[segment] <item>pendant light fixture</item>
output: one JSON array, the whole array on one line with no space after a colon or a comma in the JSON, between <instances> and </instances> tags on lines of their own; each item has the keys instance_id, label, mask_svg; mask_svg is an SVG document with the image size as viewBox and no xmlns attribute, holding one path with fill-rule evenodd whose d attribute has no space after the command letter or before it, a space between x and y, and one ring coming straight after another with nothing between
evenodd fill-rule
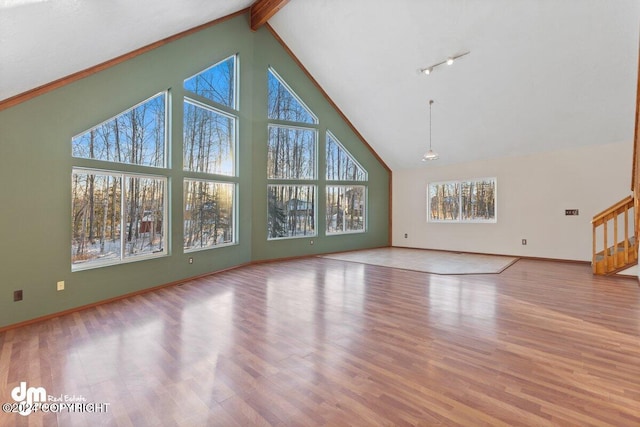
<instances>
[{"instance_id":1,"label":"pendant light fixture","mask_svg":"<svg viewBox=\"0 0 640 427\"><path fill-rule=\"evenodd\" d=\"M433 100L429 100L429 150L423 155L422 160L424 162L434 160L436 160L440 157L437 153L432 150L432 120L431 115Z\"/></svg>"}]
</instances>

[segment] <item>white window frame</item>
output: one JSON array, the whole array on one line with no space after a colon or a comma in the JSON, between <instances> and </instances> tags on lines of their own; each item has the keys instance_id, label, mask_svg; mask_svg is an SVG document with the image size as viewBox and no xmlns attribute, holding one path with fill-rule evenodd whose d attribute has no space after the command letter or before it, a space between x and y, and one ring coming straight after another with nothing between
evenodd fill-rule
<instances>
[{"instance_id":1,"label":"white window frame","mask_svg":"<svg viewBox=\"0 0 640 427\"><path fill-rule=\"evenodd\" d=\"M300 103L311 117L313 119L313 123L297 122L286 121L290 123L300 123L303 125L317 126L319 123L319 119L311 109L300 98L297 94L285 81L275 70L273 67L269 66L268 68L268 72L272 73L275 78L283 85L296 101ZM286 120L268 118L269 121L285 122ZM268 85L268 75L267 77L267 87ZM267 103L268 101L268 93L267 95Z\"/></svg>"},{"instance_id":2,"label":"white window frame","mask_svg":"<svg viewBox=\"0 0 640 427\"><path fill-rule=\"evenodd\" d=\"M183 249L184 253L188 253L214 249L232 246L238 244L238 227L237 220L238 216L237 195L239 186L237 182L216 180L212 179L207 179L184 177L183 180L183 222L184 220L184 213L186 210L186 199L184 189L186 181L195 181L218 184L231 184L233 187L232 207L231 212L233 225L232 228L233 238L231 242L230 242L203 247L198 247L186 248L184 245L184 223L182 227L183 241Z\"/></svg>"},{"instance_id":3,"label":"white window frame","mask_svg":"<svg viewBox=\"0 0 640 427\"><path fill-rule=\"evenodd\" d=\"M363 179L355 181L360 182L368 182L368 172L348 150L344 146L338 138L328 129L326 132L326 139L325 143L328 147L328 142L329 138L341 148L350 158L354 163L363 173ZM325 177L328 182L338 182L349 181L347 180L338 180L330 179L327 175L327 171L325 171ZM326 168L327 156L327 151L325 146L325 166Z\"/></svg>"},{"instance_id":4,"label":"white window frame","mask_svg":"<svg viewBox=\"0 0 640 427\"><path fill-rule=\"evenodd\" d=\"M72 175L79 174L109 175L115 177L120 178L121 191L120 210L121 214L120 223L120 255L119 259L110 259L103 262L97 261L93 261L88 264L83 263L77 264L71 264L72 272L80 271L115 265L125 264L168 256L170 242L168 232L170 229L168 225L170 219L168 215L169 189L170 182L168 176L149 174L133 173L120 171L79 167L72 167ZM126 245L123 240L126 239L126 227L125 210L126 198L124 186L126 178L138 178L157 179L163 181L165 189L163 196L163 219L162 223L163 247L162 251L154 252L149 254L130 257L125 257Z\"/></svg>"},{"instance_id":5,"label":"white window frame","mask_svg":"<svg viewBox=\"0 0 640 427\"><path fill-rule=\"evenodd\" d=\"M232 58L234 58L234 66L233 70L234 74L234 89L233 93L234 97L234 102L232 106L228 106L207 98L205 97L201 97L211 103L216 105L220 105L235 110L239 110L239 65L239 54L237 53L227 57L204 69L184 79L183 80L183 90L184 88L185 82L223 63ZM191 93L195 93L185 89L185 92ZM185 98L189 98L186 95ZM195 95L202 96L197 94Z\"/></svg>"},{"instance_id":6,"label":"white window frame","mask_svg":"<svg viewBox=\"0 0 640 427\"><path fill-rule=\"evenodd\" d=\"M336 232L329 232L326 223L325 224L325 231L324 235L329 237L349 234L366 233L368 230L368 224L369 220L368 216L368 205L369 201L368 192L369 187L368 182L368 172L334 134L329 130L327 129L325 139L325 169L327 168L327 147L330 139L337 144L362 171L364 176L362 180L357 180L353 181L349 180L339 180L329 179L327 175L327 169L325 172L326 183L325 188L325 221L328 208L326 204L327 191L329 187L353 187L355 186L364 187L364 199L365 204L363 208L364 222L364 228L361 230L355 230Z\"/></svg>"},{"instance_id":7,"label":"white window frame","mask_svg":"<svg viewBox=\"0 0 640 427\"><path fill-rule=\"evenodd\" d=\"M184 244L185 238L184 221L181 225L181 244L183 253L189 253L201 251L212 250L238 245L240 232L239 227L239 208L238 204L239 198L239 124L240 94L240 79L239 75L240 63L239 53L236 53L225 58L183 80L183 88L186 81L221 64L233 57L234 61L234 73L233 77L234 91L234 105L230 106L219 103L214 100L201 96L185 89L185 94L183 98L183 113L185 102L197 107L202 108L231 119L233 129L233 171L231 175L192 170L186 169L184 159L184 140L182 148L182 170L184 174L182 181L182 198L183 222L186 201L185 184L186 180L218 183L233 184L233 208L231 213L233 217L233 241L224 244L193 248L185 248ZM184 126L184 117L181 125ZM196 100L193 95L198 96ZM184 128L182 134L184 138Z\"/></svg>"},{"instance_id":8,"label":"white window frame","mask_svg":"<svg viewBox=\"0 0 640 427\"><path fill-rule=\"evenodd\" d=\"M185 104L190 104L198 108L210 111L231 120L232 124L231 129L233 133L232 144L232 166L233 170L231 174L217 173L187 169L184 157L184 117L183 120L183 135L182 158L182 167L183 171L198 174L204 174L213 176L236 177L238 176L238 154L237 156L238 148L238 117L213 106L193 99L187 96L185 96L183 100L183 115L184 113L184 108Z\"/></svg>"},{"instance_id":9,"label":"white window frame","mask_svg":"<svg viewBox=\"0 0 640 427\"><path fill-rule=\"evenodd\" d=\"M329 187L339 187L345 189L351 187L359 187L363 188L363 192L364 202L362 210L363 222L363 229L359 230L345 230L344 227L346 225L346 221L343 220L343 231L338 231L330 232L325 224L325 236L331 236L349 234L365 233L368 229L368 185L363 185L363 181L359 184L330 184L328 183L325 187L325 197L327 196ZM325 214L327 211L329 207L325 207Z\"/></svg>"},{"instance_id":10,"label":"white window frame","mask_svg":"<svg viewBox=\"0 0 640 427\"><path fill-rule=\"evenodd\" d=\"M312 176L308 178L273 178L269 177L269 171L267 167L267 179L271 181L290 181L298 183L303 186L305 182L318 182L318 141L319 137L317 129L311 127L299 126L285 125L274 123L269 123L267 127L267 154L269 153L270 135L271 128L277 128L308 131L314 132L314 142L313 146L314 152L313 167Z\"/></svg>"},{"instance_id":11,"label":"white window frame","mask_svg":"<svg viewBox=\"0 0 640 427\"><path fill-rule=\"evenodd\" d=\"M105 120L100 123L89 128L76 135L71 138L71 156L75 159L79 159L102 162L113 163L118 165L139 166L144 167L165 169L169 168L169 142L170 124L169 122L171 118L170 109L171 103L169 90L164 90L153 95L125 110ZM141 164L124 162L119 162L115 160L111 160L93 159L89 157L75 156L73 154L73 140L104 125L115 118L123 115L130 111L135 109L141 105L160 95L164 95L165 112L164 126L165 124L164 136L163 161L161 166L153 166Z\"/></svg>"},{"instance_id":12,"label":"white window frame","mask_svg":"<svg viewBox=\"0 0 640 427\"><path fill-rule=\"evenodd\" d=\"M292 236L272 237L269 236L269 230L267 226L267 240L270 241L316 237L318 234L317 230L318 224L318 185L314 182L297 181L293 182L289 181L290 182L277 182L267 183L267 202L266 223L268 226L269 216L269 204L268 199L269 187L287 186L298 187L312 187L314 191L316 200L313 207L313 216L314 220L313 225L313 234L299 235Z\"/></svg>"},{"instance_id":13,"label":"white window frame","mask_svg":"<svg viewBox=\"0 0 640 427\"><path fill-rule=\"evenodd\" d=\"M426 214L427 222L434 223L451 223L455 224L460 223L467 223L488 224L497 223L498 217L498 199L497 195L498 191L498 186L497 177L481 177L479 178L474 178L459 180L441 181L428 183L426 193ZM459 185L461 190L463 183L472 182L477 182L480 181L493 181L494 185L494 217L491 219L462 219L462 191L460 190L458 198L458 219L435 219L431 218L431 190L432 186L447 184L455 184Z\"/></svg>"}]
</instances>

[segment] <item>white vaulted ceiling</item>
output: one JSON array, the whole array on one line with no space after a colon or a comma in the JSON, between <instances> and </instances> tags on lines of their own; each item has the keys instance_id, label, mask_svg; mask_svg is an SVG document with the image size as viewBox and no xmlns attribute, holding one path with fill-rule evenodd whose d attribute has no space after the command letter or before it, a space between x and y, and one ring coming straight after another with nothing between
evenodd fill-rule
<instances>
[{"instance_id":1,"label":"white vaulted ceiling","mask_svg":"<svg viewBox=\"0 0 640 427\"><path fill-rule=\"evenodd\" d=\"M252 5L251 0L34 0L0 0L0 100L50 82L109 60L178 33L227 15Z\"/></svg>"},{"instance_id":2,"label":"white vaulted ceiling","mask_svg":"<svg viewBox=\"0 0 640 427\"><path fill-rule=\"evenodd\" d=\"M292 0L268 22L368 142L392 169L421 167L420 158L428 146L428 100L433 98L433 148L441 155L438 165L582 146L630 141L633 137L638 58L640 1L632 0ZM110 0L0 0L0 101L175 34L250 6L251 0ZM426 77L417 70L465 51L472 52L450 66L443 65Z\"/></svg>"}]
</instances>

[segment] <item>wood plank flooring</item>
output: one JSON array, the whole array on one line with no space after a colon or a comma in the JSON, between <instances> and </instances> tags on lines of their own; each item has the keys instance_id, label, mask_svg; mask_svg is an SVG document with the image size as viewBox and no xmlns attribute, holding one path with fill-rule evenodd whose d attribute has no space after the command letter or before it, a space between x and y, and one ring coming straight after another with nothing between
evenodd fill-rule
<instances>
[{"instance_id":1,"label":"wood plank flooring","mask_svg":"<svg viewBox=\"0 0 640 427\"><path fill-rule=\"evenodd\" d=\"M635 279L594 278L588 265L522 259L499 275L442 276L321 258L309 258L240 268L0 334L0 403L12 402L11 390L25 380L27 387L44 387L49 396L67 395L108 406L106 412L36 412L27 416L0 413L0 426L431 426L640 426L640 289Z\"/></svg>"}]
</instances>

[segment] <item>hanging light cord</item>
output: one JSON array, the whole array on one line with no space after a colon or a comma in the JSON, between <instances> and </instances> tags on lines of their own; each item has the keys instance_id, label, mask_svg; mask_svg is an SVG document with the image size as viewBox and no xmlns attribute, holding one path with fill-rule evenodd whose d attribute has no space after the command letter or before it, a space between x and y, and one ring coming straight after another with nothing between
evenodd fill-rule
<instances>
[{"instance_id":1,"label":"hanging light cord","mask_svg":"<svg viewBox=\"0 0 640 427\"><path fill-rule=\"evenodd\" d=\"M435 160L439 158L437 153L433 152L432 147L432 105L434 102L433 100L429 100L429 149L422 158L422 162L428 161Z\"/></svg>"},{"instance_id":2,"label":"hanging light cord","mask_svg":"<svg viewBox=\"0 0 640 427\"><path fill-rule=\"evenodd\" d=\"M429 102L429 149L431 152L432 148L432 119L431 115L432 109L432 105L434 102L435 101L431 100Z\"/></svg>"}]
</instances>

